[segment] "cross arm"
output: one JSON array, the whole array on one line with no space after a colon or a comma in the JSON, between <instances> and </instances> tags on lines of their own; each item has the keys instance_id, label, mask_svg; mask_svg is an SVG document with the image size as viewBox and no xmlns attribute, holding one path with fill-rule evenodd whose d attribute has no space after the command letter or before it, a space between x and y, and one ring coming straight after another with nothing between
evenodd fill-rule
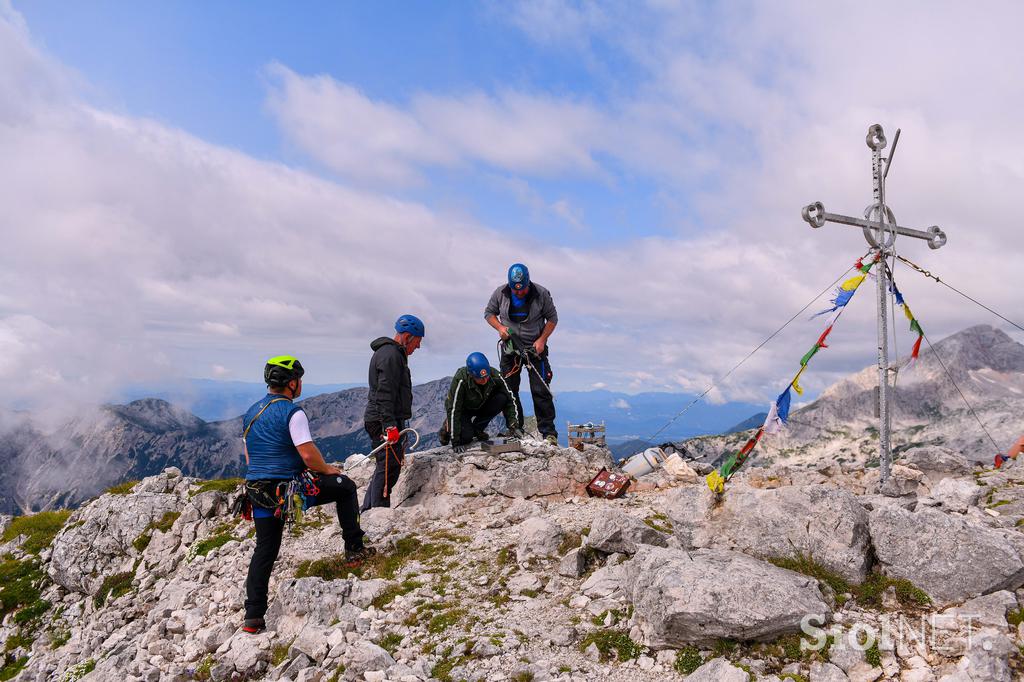
<instances>
[{"instance_id":1,"label":"cross arm","mask_svg":"<svg viewBox=\"0 0 1024 682\"><path fill-rule=\"evenodd\" d=\"M825 212L822 202L815 202L804 207L801 212L803 219L810 224L812 228L820 228L827 222L833 222L858 227L867 230L894 231L898 234L925 240L931 249L941 248L947 241L946 233L937 226L932 226L925 230L914 229L892 224L885 224L864 219Z\"/></svg>"}]
</instances>

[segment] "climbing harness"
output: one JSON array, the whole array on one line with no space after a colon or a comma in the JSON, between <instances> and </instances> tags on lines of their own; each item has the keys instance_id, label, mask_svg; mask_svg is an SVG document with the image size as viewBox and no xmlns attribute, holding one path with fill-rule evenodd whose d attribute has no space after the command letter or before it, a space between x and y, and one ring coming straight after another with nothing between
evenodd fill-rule
<instances>
[{"instance_id":1,"label":"climbing harness","mask_svg":"<svg viewBox=\"0 0 1024 682\"><path fill-rule=\"evenodd\" d=\"M533 363L532 358L537 358L542 364L546 361L531 348L525 348L514 331L509 329L509 339L498 341L497 347L499 355L512 355L515 359L513 367L502 376L506 379L520 372L524 365L538 377L553 400L555 396L550 386L549 380L540 372Z\"/></svg>"}]
</instances>

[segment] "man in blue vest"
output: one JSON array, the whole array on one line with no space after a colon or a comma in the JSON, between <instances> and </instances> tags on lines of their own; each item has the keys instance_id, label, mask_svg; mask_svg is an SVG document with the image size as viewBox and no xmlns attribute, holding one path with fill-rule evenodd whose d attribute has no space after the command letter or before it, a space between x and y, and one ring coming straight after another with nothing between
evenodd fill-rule
<instances>
[{"instance_id":1,"label":"man in blue vest","mask_svg":"<svg viewBox=\"0 0 1024 682\"><path fill-rule=\"evenodd\" d=\"M374 448L384 441L385 445L377 454L375 470L366 490L361 510L365 511L373 507L389 507L391 492L398 480L404 460L404 452L401 433L412 416L412 383L407 358L418 349L425 334L424 323L414 315L404 314L394 324L395 333L394 337L380 337L369 344L373 351L368 370L368 397L364 417L364 427Z\"/></svg>"},{"instance_id":2,"label":"man in blue vest","mask_svg":"<svg viewBox=\"0 0 1024 682\"><path fill-rule=\"evenodd\" d=\"M507 285L498 287L489 300L484 313L485 320L496 330L504 344L499 368L512 391L520 418L523 414L519 392L522 370L527 371L539 431L548 443L558 445L553 394L550 387L553 374L549 360L547 342L558 322L557 312L550 291L531 280L527 267L519 262L509 268Z\"/></svg>"},{"instance_id":3,"label":"man in blue vest","mask_svg":"<svg viewBox=\"0 0 1024 682\"><path fill-rule=\"evenodd\" d=\"M251 505L256 534L256 546L249 566L246 588L244 631L254 634L265 629L264 617L267 607L269 580L280 549L285 523L284 513L288 484L299 478L303 483L307 507L335 503L346 551L346 559L354 567L374 551L363 543L364 533L360 527L356 485L337 468L325 462L311 435L307 415L293 401L301 395L304 370L296 358L288 355L271 358L265 366L264 378L268 388L267 395L250 407L243 418L243 444L247 463L246 490Z\"/></svg>"}]
</instances>

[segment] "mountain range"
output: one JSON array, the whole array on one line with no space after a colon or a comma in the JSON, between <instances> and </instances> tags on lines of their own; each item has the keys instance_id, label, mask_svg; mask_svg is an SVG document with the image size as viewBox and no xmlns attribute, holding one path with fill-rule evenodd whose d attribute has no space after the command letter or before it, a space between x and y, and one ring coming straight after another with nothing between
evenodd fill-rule
<instances>
[{"instance_id":1,"label":"mountain range","mask_svg":"<svg viewBox=\"0 0 1024 682\"><path fill-rule=\"evenodd\" d=\"M239 476L244 470L240 441L241 417L210 422L161 398L143 398L124 405L107 405L79 415L55 428L44 428L26 414L4 415L0 436L0 513L17 513L77 505L116 483L145 477L173 465L192 477L213 478ZM896 455L911 444L939 444L959 450L977 461L988 460L1024 431L1024 348L1004 333L987 325L961 331L922 351L920 360L899 372L896 383L892 441ZM794 463L818 461L822 458L870 463L878 447L873 398L877 372L871 366L831 386L813 403L793 413L785 433L762 440L752 465L780 460ZM625 457L648 446L650 436L685 405L688 397L669 393L623 394L609 391L563 392L557 398L560 431L566 422L605 421L613 455ZM692 456L709 462L741 444L764 418L755 405L737 402L714 406L697 403L679 424L659 435L656 442L687 440L682 444ZM368 389L359 386L303 399L317 443L329 461L341 461L354 452L366 452L371 446L361 424ZM436 432L443 419L443 401L451 379L443 378L414 387L414 425L422 435L421 448L437 445ZM946 374L943 363L951 373L959 392ZM973 410L966 407L961 391Z\"/></svg>"},{"instance_id":2,"label":"mountain range","mask_svg":"<svg viewBox=\"0 0 1024 682\"><path fill-rule=\"evenodd\" d=\"M973 326L923 348L917 361L901 358L896 375L891 423L893 459L897 461L904 450L921 445L941 446L957 451L973 461L990 464L996 452L1005 452L1024 430L1024 347L1002 331L987 325ZM774 463L813 465L824 462L878 466L878 419L875 415L877 368L872 365L830 386L812 403L791 413L788 426L782 433L761 439L749 466L764 466ZM702 436L683 443L692 457L710 462L741 446L753 432L741 431L730 435Z\"/></svg>"}]
</instances>

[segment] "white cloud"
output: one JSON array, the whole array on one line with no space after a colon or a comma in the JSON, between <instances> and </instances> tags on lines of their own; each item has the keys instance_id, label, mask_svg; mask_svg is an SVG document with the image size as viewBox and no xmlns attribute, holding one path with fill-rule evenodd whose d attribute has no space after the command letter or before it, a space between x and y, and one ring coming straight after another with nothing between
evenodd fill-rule
<instances>
[{"instance_id":1,"label":"white cloud","mask_svg":"<svg viewBox=\"0 0 1024 682\"><path fill-rule=\"evenodd\" d=\"M820 198L831 211L855 213L869 201L868 152L862 141L868 122L905 128L888 190L896 216L908 225L942 224L950 243L938 253L901 239L904 252L1017 320L1024 317L1024 304L1014 285L1022 254L1015 202L1024 179L1024 135L1017 122L1024 91L1008 66L1024 60L1015 34L1017 5L979 11L952 4L887 8L887 28L901 36L883 51L857 50L876 35L861 6L785 7L775 4L750 10L646 9L629 22L607 13L566 24L572 40L553 31L564 5L539 2L515 21L548 20L529 34L595 55L594 41L614 42L618 54L631 54L645 78L606 103L528 90L460 93L411 93L397 103L374 100L350 85L273 66L270 105L290 141L344 177L389 184L428 182L430 168L494 167L529 191L535 178L584 178L600 184L616 176L605 156L657 182L662 193L714 227L697 236L649 238L600 248L561 248L492 230L468 217L335 182L219 147L162 124L87 108L62 66L36 49L18 15L0 5L0 228L6 244L0 255L0 379L38 397L101 401L120 383L215 366L211 373L258 379L264 358L283 351L300 355L312 375L350 381L364 376L369 338L389 333L394 316L409 311L426 319L429 338L412 363L416 381L447 375L471 349L491 350L495 338L482 321L482 307L510 261L523 260L555 296L562 322L550 342L558 385L703 391L851 264L865 247L857 231L840 226L813 231L798 218L801 205ZM765 402L776 394L821 331L813 307L712 393L713 399L742 398ZM802 382L811 392L872 361L874 330L871 291L861 292ZM993 318L934 284L898 271L906 297L932 338ZM538 193L540 210L584 223L588 207ZM903 351L911 336L897 320Z\"/></svg>"},{"instance_id":2,"label":"white cloud","mask_svg":"<svg viewBox=\"0 0 1024 682\"><path fill-rule=\"evenodd\" d=\"M267 102L287 138L310 156L343 175L353 179L404 184L423 181L422 169L480 163L501 169L549 175L568 171L591 175L599 169L592 155L592 146L608 126L604 118L587 105L548 96L506 91L493 96L478 92L461 96L415 95L404 109L389 103L371 100L352 86L325 75L303 76L278 63L268 68L271 85Z\"/></svg>"},{"instance_id":3,"label":"white cloud","mask_svg":"<svg viewBox=\"0 0 1024 682\"><path fill-rule=\"evenodd\" d=\"M611 403L611 407L615 409L628 410L632 409L630 403L624 399L620 398Z\"/></svg>"}]
</instances>

